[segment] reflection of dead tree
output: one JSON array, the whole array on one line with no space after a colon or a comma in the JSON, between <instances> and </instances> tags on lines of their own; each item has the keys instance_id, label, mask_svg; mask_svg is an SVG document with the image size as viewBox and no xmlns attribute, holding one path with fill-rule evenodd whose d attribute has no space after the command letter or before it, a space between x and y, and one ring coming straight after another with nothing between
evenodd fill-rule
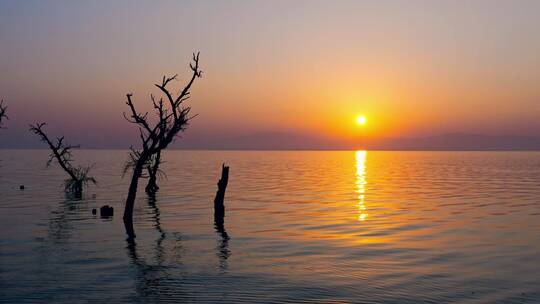
<instances>
[{"instance_id":1,"label":"reflection of dead tree","mask_svg":"<svg viewBox=\"0 0 540 304\"><path fill-rule=\"evenodd\" d=\"M2 125L5 119L9 119L6 113L7 113L7 106L5 105L3 100L0 100L0 128L2 128Z\"/></svg>"},{"instance_id":2,"label":"reflection of dead tree","mask_svg":"<svg viewBox=\"0 0 540 304\"><path fill-rule=\"evenodd\" d=\"M126 248L128 257L135 270L135 282L134 286L138 296L146 302L159 302L159 299L165 294L171 294L174 287L174 293L177 294L181 293L177 285L171 286L171 282L174 282L170 276L169 266L165 265L164 256L158 256L164 253L156 252L155 262L151 258L147 259L140 255L137 249L137 245L134 238L126 238L127 245ZM163 248L154 250L165 250Z\"/></svg>"},{"instance_id":3,"label":"reflection of dead tree","mask_svg":"<svg viewBox=\"0 0 540 304\"><path fill-rule=\"evenodd\" d=\"M169 293L171 288L170 284L171 280L169 270L170 266L166 265L166 248L163 243L166 237L166 232L161 228L160 211L157 205L155 196L149 194L148 199L149 212L151 212L151 216L154 220L154 226L159 235L149 253L153 253L153 257L148 255L145 257L140 255L137 249L137 245L135 239L130 237L126 238L127 244L126 248L128 256L132 265L135 266L135 288L140 297L146 300L158 298L158 300L160 295ZM175 293L178 293L178 286L175 286Z\"/></svg>"},{"instance_id":4,"label":"reflection of dead tree","mask_svg":"<svg viewBox=\"0 0 540 304\"><path fill-rule=\"evenodd\" d=\"M160 211L156 203L156 197L153 195L149 195L148 198L148 204L149 208L152 213L152 215L151 215L154 220L154 226L156 230L160 235L160 237L157 242L158 247L159 246L166 236L165 232L162 228L161 226Z\"/></svg>"},{"instance_id":5,"label":"reflection of dead tree","mask_svg":"<svg viewBox=\"0 0 540 304\"><path fill-rule=\"evenodd\" d=\"M138 185L139 178L143 177L144 171L154 164L156 171L159 167L159 162L151 163L161 151L167 148L170 143L187 127L188 123L192 116L189 116L191 108L182 104L189 98L191 87L196 78L201 77L202 73L199 69L199 54L193 54L193 61L190 65L192 72L191 77L185 86L175 98L167 87L172 81L177 79L177 75L170 77L163 77L161 84L155 84L166 97L166 101L162 98L157 100L151 95L152 104L157 118L157 122L151 123L148 118L148 113L142 114L137 112L132 100L132 94L127 94L127 104L130 110L129 115L125 114L125 118L130 122L138 126L142 147L141 149L132 148L128 162L126 164L126 170L132 169L132 176L128 192L124 213L124 222L128 233L130 237L134 237L132 225L133 211Z\"/></svg>"},{"instance_id":6,"label":"reflection of dead tree","mask_svg":"<svg viewBox=\"0 0 540 304\"><path fill-rule=\"evenodd\" d=\"M74 230L76 231L75 226L80 215L86 213L90 210L86 204L80 204L80 198L73 198L67 195L66 200L61 202L58 207L50 212L48 235L49 233L49 239L54 243L61 243L65 242L72 237Z\"/></svg>"},{"instance_id":7,"label":"reflection of dead tree","mask_svg":"<svg viewBox=\"0 0 540 304\"><path fill-rule=\"evenodd\" d=\"M75 167L71 164L72 158L71 150L80 147L70 145L64 142L64 137L57 138L55 143L52 142L44 132L43 127L47 124L43 123L37 123L34 125L30 125L30 131L40 136L41 140L48 145L51 151L47 165L48 167L55 159L62 169L68 174L69 178L65 180L65 190L72 193L81 194L84 186L91 182L91 183L96 184L96 179L88 175L91 167Z\"/></svg>"}]
</instances>

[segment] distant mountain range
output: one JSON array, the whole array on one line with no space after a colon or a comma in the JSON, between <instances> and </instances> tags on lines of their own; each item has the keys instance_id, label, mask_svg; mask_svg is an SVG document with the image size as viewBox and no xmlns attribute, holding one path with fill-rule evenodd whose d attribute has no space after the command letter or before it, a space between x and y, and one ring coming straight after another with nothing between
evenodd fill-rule
<instances>
[{"instance_id":1,"label":"distant mountain range","mask_svg":"<svg viewBox=\"0 0 540 304\"><path fill-rule=\"evenodd\" d=\"M452 133L442 135L416 138L386 139L378 141L368 142L367 144L370 149L399 150L540 150L540 137L510 136L499 136L475 134Z\"/></svg>"},{"instance_id":2,"label":"distant mountain range","mask_svg":"<svg viewBox=\"0 0 540 304\"><path fill-rule=\"evenodd\" d=\"M251 134L239 136L216 134L204 134L187 132L183 138L176 141L170 148L175 149L203 149L217 150L221 149L236 150L357 150L361 149L370 150L483 150L511 150L515 151L526 150L540 150L540 137L524 136L500 136L459 133L452 133L435 136L408 138L360 138L338 139L320 136L303 135L284 132L256 132ZM108 137L86 137L83 133L76 136L70 136L71 142L82 143L82 148L101 149L127 149L132 144L139 144L138 137L113 134ZM7 134L0 137L0 148L19 148L41 149L45 148L42 143L24 132L23 135Z\"/></svg>"},{"instance_id":3,"label":"distant mountain range","mask_svg":"<svg viewBox=\"0 0 540 304\"><path fill-rule=\"evenodd\" d=\"M202 139L190 138L180 141L175 147L186 149L229 149L252 150L340 150L344 149L351 150L357 149L376 150L519 150L540 150L540 137L514 136L497 136L476 134L452 133L435 136L411 138L360 138L352 140L336 140L327 138L294 134L282 132L262 132L248 135L224 138L210 138L206 137Z\"/></svg>"}]
</instances>

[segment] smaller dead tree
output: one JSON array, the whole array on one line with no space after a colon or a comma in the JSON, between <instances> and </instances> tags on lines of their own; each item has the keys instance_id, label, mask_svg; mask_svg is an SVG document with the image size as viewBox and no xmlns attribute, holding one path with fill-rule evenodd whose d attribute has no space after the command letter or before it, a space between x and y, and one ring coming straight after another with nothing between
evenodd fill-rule
<instances>
[{"instance_id":1,"label":"smaller dead tree","mask_svg":"<svg viewBox=\"0 0 540 304\"><path fill-rule=\"evenodd\" d=\"M80 166L76 167L72 165L72 155L71 150L79 147L78 145L74 146L66 143L63 136L56 139L56 142L51 141L43 129L46 123L37 123L34 125L30 125L30 131L39 136L42 142L46 143L51 151L47 165L50 166L55 159L60 166L69 176L65 181L65 191L78 195L82 194L83 187L86 186L90 183L96 184L96 181L94 177L89 176L90 167L84 167Z\"/></svg>"},{"instance_id":2,"label":"smaller dead tree","mask_svg":"<svg viewBox=\"0 0 540 304\"><path fill-rule=\"evenodd\" d=\"M140 178L148 179L148 182L145 188L145 192L150 196L154 196L159 189L159 187L157 184L157 179L160 177L166 177L165 173L160 169L160 165L164 162L161 159L161 151L158 151L155 155L150 157L141 173ZM131 170L132 170L136 162L135 158L138 154L132 148L132 152L130 153L130 157L124 166L122 177L124 177Z\"/></svg>"},{"instance_id":3,"label":"smaller dead tree","mask_svg":"<svg viewBox=\"0 0 540 304\"><path fill-rule=\"evenodd\" d=\"M158 175L162 175L163 176L165 175L163 171L161 171L159 167L162 162L161 159L161 150L156 153L156 154L150 162L147 168L148 176L148 182L146 187L145 188L146 193L151 194L151 195L156 193L159 188L157 184L157 179Z\"/></svg>"},{"instance_id":4,"label":"smaller dead tree","mask_svg":"<svg viewBox=\"0 0 540 304\"><path fill-rule=\"evenodd\" d=\"M5 120L5 119L9 119L7 115L7 106L5 105L3 100L0 100L0 129L1 129L3 124Z\"/></svg>"}]
</instances>

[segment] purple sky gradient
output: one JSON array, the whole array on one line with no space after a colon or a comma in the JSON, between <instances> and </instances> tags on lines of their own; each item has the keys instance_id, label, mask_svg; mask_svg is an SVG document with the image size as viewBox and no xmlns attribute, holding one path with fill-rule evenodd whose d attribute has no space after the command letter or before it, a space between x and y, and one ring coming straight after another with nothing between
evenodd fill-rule
<instances>
[{"instance_id":1,"label":"purple sky gradient","mask_svg":"<svg viewBox=\"0 0 540 304\"><path fill-rule=\"evenodd\" d=\"M141 110L150 109L149 93L157 93L153 86L164 74L188 77L191 52L200 51L203 77L195 83L190 104L197 116L185 136L187 142L205 142L234 138L267 132L278 132L340 142L378 138L422 137L456 132L495 135L540 136L540 1L222 1L0 1L0 95L9 107L8 129L0 131L0 147L39 147L41 143L27 131L29 122L46 121L51 134L65 135L71 142L94 148L125 148L137 143L136 130L123 119L126 93L132 92ZM369 122L363 131L353 124L357 114L366 114Z\"/></svg>"}]
</instances>

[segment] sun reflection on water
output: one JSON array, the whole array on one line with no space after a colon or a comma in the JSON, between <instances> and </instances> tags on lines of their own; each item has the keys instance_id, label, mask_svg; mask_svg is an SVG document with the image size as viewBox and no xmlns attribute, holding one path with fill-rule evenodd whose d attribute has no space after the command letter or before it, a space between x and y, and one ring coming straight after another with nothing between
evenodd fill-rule
<instances>
[{"instance_id":1,"label":"sun reflection on water","mask_svg":"<svg viewBox=\"0 0 540 304\"><path fill-rule=\"evenodd\" d=\"M366 212L365 199L366 183L367 185L366 176L366 161L367 151L356 151L356 191L358 194L358 220L363 221L367 218L368 214Z\"/></svg>"}]
</instances>

